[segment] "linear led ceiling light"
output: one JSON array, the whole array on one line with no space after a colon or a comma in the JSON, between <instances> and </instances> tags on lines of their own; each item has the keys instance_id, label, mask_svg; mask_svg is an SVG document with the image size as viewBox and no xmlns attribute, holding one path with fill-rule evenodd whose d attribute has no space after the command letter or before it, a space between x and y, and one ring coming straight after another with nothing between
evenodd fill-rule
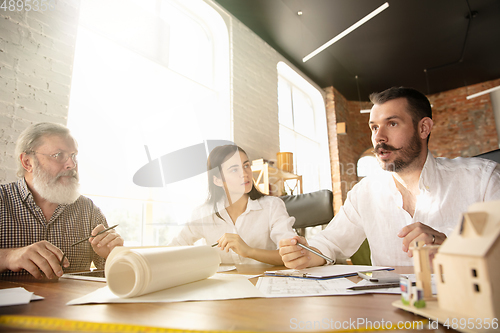
<instances>
[{"instance_id":1,"label":"linear led ceiling light","mask_svg":"<svg viewBox=\"0 0 500 333\"><path fill-rule=\"evenodd\" d=\"M475 94L470 95L465 98L468 99L468 100L491 92L496 90L500 89L500 86L496 86L496 87L491 88L477 93Z\"/></svg>"},{"instance_id":2,"label":"linear led ceiling light","mask_svg":"<svg viewBox=\"0 0 500 333\"><path fill-rule=\"evenodd\" d=\"M360 26L368 21L389 7L388 1L372 12L338 35L303 58L303 62L307 61L328 47L356 29Z\"/></svg>"}]
</instances>

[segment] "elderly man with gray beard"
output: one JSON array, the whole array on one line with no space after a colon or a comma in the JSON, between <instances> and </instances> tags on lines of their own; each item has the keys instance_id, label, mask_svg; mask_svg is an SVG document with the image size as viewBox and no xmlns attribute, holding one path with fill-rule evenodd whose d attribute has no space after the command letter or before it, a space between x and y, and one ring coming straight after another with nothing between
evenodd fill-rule
<instances>
[{"instance_id":1,"label":"elderly man with gray beard","mask_svg":"<svg viewBox=\"0 0 500 333\"><path fill-rule=\"evenodd\" d=\"M30 126L20 134L16 146L16 155L18 159L18 181L0 186L0 276L29 274L39 279L44 276L50 279L61 277L64 271L78 271L89 270L92 261L97 268L103 268L107 257L114 247L123 245L123 240L115 230L109 230L95 237L88 236L97 234L108 227L105 217L89 198L80 195L77 159L77 144L66 126L53 123L39 123ZM88 241L71 247L74 242L88 237Z\"/></svg>"}]
</instances>

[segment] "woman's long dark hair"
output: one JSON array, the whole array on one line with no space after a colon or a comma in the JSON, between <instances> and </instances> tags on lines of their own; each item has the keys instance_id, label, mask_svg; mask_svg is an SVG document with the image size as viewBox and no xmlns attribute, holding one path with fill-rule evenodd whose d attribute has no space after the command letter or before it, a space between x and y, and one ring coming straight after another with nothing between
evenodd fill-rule
<instances>
[{"instance_id":1,"label":"woman's long dark hair","mask_svg":"<svg viewBox=\"0 0 500 333\"><path fill-rule=\"evenodd\" d=\"M222 145L224 146L219 146L213 149L209 156L207 161L208 181L208 189L209 191L206 203L213 207L216 215L222 219L217 209L217 202L221 200L226 194L224 188L214 184L213 177L221 178L224 183L225 181L221 165L232 156L239 151L247 155L245 151L241 147L234 145ZM248 194L251 200L255 200L265 195L256 188L252 179L252 189Z\"/></svg>"}]
</instances>

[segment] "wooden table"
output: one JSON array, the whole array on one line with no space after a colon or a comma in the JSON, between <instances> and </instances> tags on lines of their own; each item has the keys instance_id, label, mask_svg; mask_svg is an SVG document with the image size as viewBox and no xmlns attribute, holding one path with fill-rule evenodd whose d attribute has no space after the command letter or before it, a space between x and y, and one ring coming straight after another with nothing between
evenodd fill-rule
<instances>
[{"instance_id":1,"label":"wooden table","mask_svg":"<svg viewBox=\"0 0 500 333\"><path fill-rule=\"evenodd\" d=\"M391 322L395 327L398 322L412 322L427 319L393 307L391 303L399 298L399 295L373 294L346 296L332 296L259 299L248 299L170 303L100 304L70 306L64 305L69 301L87 294L105 285L101 282L61 279L56 282L43 282L25 279L0 280L0 289L16 287L22 287L46 299L39 301L33 301L29 304L6 307L0 307L0 315L16 315L50 317L104 323L121 323L178 329L227 331L280 332L315 331L332 331L336 322L355 322L363 320L381 323ZM236 273L245 274L259 274L266 270L278 268L264 265L239 265ZM412 271L412 267L396 268L398 273L408 273ZM443 332L447 329L440 325L438 330L429 330L435 332ZM303 329L316 323L316 329ZM13 331L9 328L0 327L0 331ZM423 332L409 329L403 332ZM252 279L253 284L258 279Z\"/></svg>"}]
</instances>

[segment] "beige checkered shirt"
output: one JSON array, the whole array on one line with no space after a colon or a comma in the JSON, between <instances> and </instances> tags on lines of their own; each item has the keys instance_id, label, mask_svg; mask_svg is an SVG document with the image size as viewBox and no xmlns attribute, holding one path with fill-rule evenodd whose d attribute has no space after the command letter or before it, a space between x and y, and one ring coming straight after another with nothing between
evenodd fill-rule
<instances>
[{"instance_id":1,"label":"beige checkered shirt","mask_svg":"<svg viewBox=\"0 0 500 333\"><path fill-rule=\"evenodd\" d=\"M70 266L64 269L66 272L88 270L92 260L97 268L103 268L106 261L94 252L89 242L83 242L73 247L69 246L78 240L88 237L97 225L102 224L107 228L107 222L99 208L88 198L81 196L73 204L65 205L59 205L48 222L44 216L41 209L34 201L33 196L23 178L16 182L0 185L0 248L14 248L23 247L44 240L48 241L63 251L70 262ZM7 271L0 274L0 276L26 274L28 272L24 270L18 273Z\"/></svg>"}]
</instances>

